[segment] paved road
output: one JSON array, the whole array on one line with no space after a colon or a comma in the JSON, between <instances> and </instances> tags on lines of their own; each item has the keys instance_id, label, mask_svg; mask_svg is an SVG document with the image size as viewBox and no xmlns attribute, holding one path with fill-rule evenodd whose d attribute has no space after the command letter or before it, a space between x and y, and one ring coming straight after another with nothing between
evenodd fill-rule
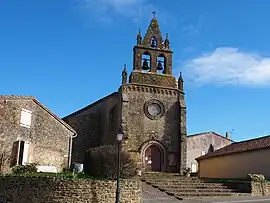
<instances>
[{"instance_id":1,"label":"paved road","mask_svg":"<svg viewBox=\"0 0 270 203\"><path fill-rule=\"evenodd\" d=\"M142 181L143 195L143 199L142 203L178 203L182 202L180 201L175 198L171 196L169 196L165 193L162 192L143 182Z\"/></svg>"}]
</instances>

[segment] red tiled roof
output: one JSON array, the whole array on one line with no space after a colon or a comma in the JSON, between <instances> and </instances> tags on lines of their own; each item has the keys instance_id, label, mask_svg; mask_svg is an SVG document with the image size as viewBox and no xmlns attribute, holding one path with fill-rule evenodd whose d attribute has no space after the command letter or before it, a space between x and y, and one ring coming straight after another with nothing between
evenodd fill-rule
<instances>
[{"instance_id":1,"label":"red tiled roof","mask_svg":"<svg viewBox=\"0 0 270 203\"><path fill-rule=\"evenodd\" d=\"M269 135L267 136L266 136L254 139L244 141L240 142L236 142L229 145L220 149L197 158L196 160L200 160L209 158L214 157L222 156L231 154L244 152L261 149L270 148L270 135Z\"/></svg>"}]
</instances>

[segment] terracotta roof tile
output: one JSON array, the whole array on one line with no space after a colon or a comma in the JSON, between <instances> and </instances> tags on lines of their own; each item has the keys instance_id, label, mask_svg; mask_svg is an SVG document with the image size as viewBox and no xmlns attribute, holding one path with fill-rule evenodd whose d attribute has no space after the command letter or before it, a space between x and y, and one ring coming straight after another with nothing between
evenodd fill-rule
<instances>
[{"instance_id":1,"label":"terracotta roof tile","mask_svg":"<svg viewBox=\"0 0 270 203\"><path fill-rule=\"evenodd\" d=\"M254 139L244 141L240 142L236 142L229 145L220 149L197 158L196 160L200 160L212 157L215 157L227 155L231 154L245 152L260 149L270 148L270 135L269 135L267 136L266 136Z\"/></svg>"}]
</instances>

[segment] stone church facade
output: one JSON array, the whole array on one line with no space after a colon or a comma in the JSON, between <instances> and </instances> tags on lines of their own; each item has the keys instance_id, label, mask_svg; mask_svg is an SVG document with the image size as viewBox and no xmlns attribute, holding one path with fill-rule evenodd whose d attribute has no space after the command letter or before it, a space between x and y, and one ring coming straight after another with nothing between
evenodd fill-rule
<instances>
[{"instance_id":1,"label":"stone church facade","mask_svg":"<svg viewBox=\"0 0 270 203\"><path fill-rule=\"evenodd\" d=\"M150 171L183 172L186 168L187 139L186 124L186 109L183 85L183 80L181 74L178 80L172 75L172 60L173 52L170 48L170 43L167 33L164 41L157 20L155 16L151 21L144 38L139 30L137 37L137 43L133 49L134 56L133 61L133 70L129 76L125 66L122 75L122 83L117 92L111 94L90 105L63 118L71 127L75 129L78 135L73 141L73 147L72 158L74 162L82 162L83 160L85 151L90 148L108 144L115 144L117 133L122 132L124 135L122 143L122 149L128 152L138 163L139 167L145 170Z\"/></svg>"}]
</instances>

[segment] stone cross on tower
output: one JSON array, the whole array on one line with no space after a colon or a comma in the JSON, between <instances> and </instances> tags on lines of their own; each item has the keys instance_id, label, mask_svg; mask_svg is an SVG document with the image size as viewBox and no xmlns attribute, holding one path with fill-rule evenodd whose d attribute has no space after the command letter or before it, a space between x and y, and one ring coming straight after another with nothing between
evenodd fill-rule
<instances>
[{"instance_id":1,"label":"stone cross on tower","mask_svg":"<svg viewBox=\"0 0 270 203\"><path fill-rule=\"evenodd\" d=\"M153 15L154 20L156 17L156 11L153 11L152 13Z\"/></svg>"}]
</instances>

